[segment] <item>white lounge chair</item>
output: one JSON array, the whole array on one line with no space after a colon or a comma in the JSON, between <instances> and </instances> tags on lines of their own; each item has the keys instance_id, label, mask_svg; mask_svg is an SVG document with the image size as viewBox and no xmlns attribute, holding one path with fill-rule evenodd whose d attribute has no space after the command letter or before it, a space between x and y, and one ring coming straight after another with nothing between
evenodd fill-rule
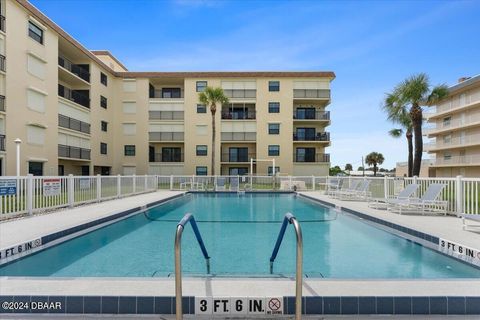
<instances>
[{"instance_id":1,"label":"white lounge chair","mask_svg":"<svg viewBox=\"0 0 480 320\"><path fill-rule=\"evenodd\" d=\"M480 228L480 218L480 214L459 214L459 218L460 216L462 219L463 226L463 230L467 230L467 228ZM467 224L467 220L469 220L474 221L479 223L478 225L473 225Z\"/></svg>"},{"instance_id":2,"label":"white lounge chair","mask_svg":"<svg viewBox=\"0 0 480 320\"><path fill-rule=\"evenodd\" d=\"M340 190L342 183L343 180L339 178L329 178L327 183L325 185L325 193L326 195L330 195L335 192Z\"/></svg>"},{"instance_id":3,"label":"white lounge chair","mask_svg":"<svg viewBox=\"0 0 480 320\"><path fill-rule=\"evenodd\" d=\"M369 198L368 201L368 206L375 209L387 209L387 207L391 204L393 204L399 201L403 201L411 197L417 190L419 186L418 184L409 184L402 190L401 190L397 196L389 198Z\"/></svg>"},{"instance_id":4,"label":"white lounge chair","mask_svg":"<svg viewBox=\"0 0 480 320\"><path fill-rule=\"evenodd\" d=\"M231 177L230 180L230 185L229 190L232 191L237 191L238 193L239 189L239 181L238 177Z\"/></svg>"},{"instance_id":5,"label":"white lounge chair","mask_svg":"<svg viewBox=\"0 0 480 320\"><path fill-rule=\"evenodd\" d=\"M363 180L356 189L349 192L339 192L337 198L340 200L367 200L370 196L371 198L371 192L369 191L370 181L368 180Z\"/></svg>"},{"instance_id":6,"label":"white lounge chair","mask_svg":"<svg viewBox=\"0 0 480 320\"><path fill-rule=\"evenodd\" d=\"M218 191L225 191L226 189L225 185L226 181L225 177L217 177L216 180L215 190Z\"/></svg>"},{"instance_id":7,"label":"white lounge chair","mask_svg":"<svg viewBox=\"0 0 480 320\"><path fill-rule=\"evenodd\" d=\"M342 186L339 190L333 191L329 195L335 198L339 195L343 193L347 193L355 191L360 185L361 181L362 180L353 180L352 182L351 180L350 186L347 186L344 182Z\"/></svg>"},{"instance_id":8,"label":"white lounge chair","mask_svg":"<svg viewBox=\"0 0 480 320\"><path fill-rule=\"evenodd\" d=\"M445 216L447 212L448 201L442 200L438 200L439 196L446 185L444 184L435 183L429 185L427 189L424 193L421 198L415 198L399 199L389 204L389 210L393 212L397 212L401 214L404 212L420 212L424 215L427 209L433 212L443 212Z\"/></svg>"}]
</instances>

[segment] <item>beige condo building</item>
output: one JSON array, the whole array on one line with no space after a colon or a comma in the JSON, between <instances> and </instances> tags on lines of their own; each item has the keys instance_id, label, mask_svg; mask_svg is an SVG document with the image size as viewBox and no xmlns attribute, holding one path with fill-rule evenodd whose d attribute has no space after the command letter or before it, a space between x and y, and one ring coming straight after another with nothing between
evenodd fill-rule
<instances>
[{"instance_id":1,"label":"beige condo building","mask_svg":"<svg viewBox=\"0 0 480 320\"><path fill-rule=\"evenodd\" d=\"M427 144L425 150L436 156L432 166L436 171L435 176L440 177L453 177L459 175L467 177L480 177L480 75L473 77L459 79L458 83L449 88L449 96L438 104L434 113L428 117L428 122L434 126L426 132L429 138L433 139L431 143Z\"/></svg>"},{"instance_id":2,"label":"beige condo building","mask_svg":"<svg viewBox=\"0 0 480 320\"><path fill-rule=\"evenodd\" d=\"M198 102L198 95L206 86L221 87L230 98L230 104L222 106L216 115L217 132L215 168L216 174L249 174L250 159L275 159L276 173L300 175L327 175L330 164L329 154L324 151L330 144L330 135L325 129L330 123L330 113L324 109L330 104L330 83L335 77L334 72L131 72L108 51L89 51L27 1L23 0L1 0L0 61L0 167L2 175L16 175L16 138L21 139L20 173L41 175L146 174L211 174L211 113ZM258 162L254 167L253 174L266 174L273 170L271 162Z\"/></svg>"}]
</instances>

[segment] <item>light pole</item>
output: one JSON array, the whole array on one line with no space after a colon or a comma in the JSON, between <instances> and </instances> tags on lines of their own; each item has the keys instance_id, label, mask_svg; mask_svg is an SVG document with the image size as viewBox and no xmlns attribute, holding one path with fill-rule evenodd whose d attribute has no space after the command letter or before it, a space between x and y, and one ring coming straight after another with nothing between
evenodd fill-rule
<instances>
[{"instance_id":1,"label":"light pole","mask_svg":"<svg viewBox=\"0 0 480 320\"><path fill-rule=\"evenodd\" d=\"M14 140L14 141L16 145L16 176L20 176L20 149L21 139L18 138Z\"/></svg>"}]
</instances>

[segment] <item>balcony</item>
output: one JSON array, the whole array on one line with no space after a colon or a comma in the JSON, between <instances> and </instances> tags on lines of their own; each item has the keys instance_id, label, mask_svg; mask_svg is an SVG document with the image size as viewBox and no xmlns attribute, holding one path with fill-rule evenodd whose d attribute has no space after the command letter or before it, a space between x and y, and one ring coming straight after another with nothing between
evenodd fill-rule
<instances>
[{"instance_id":1,"label":"balcony","mask_svg":"<svg viewBox=\"0 0 480 320\"><path fill-rule=\"evenodd\" d=\"M0 54L0 71L6 72L6 58L5 56Z\"/></svg>"},{"instance_id":2,"label":"balcony","mask_svg":"<svg viewBox=\"0 0 480 320\"><path fill-rule=\"evenodd\" d=\"M79 120L75 119L59 114L58 117L58 126L60 127L69 129L77 131L88 134L90 134L90 124L84 122Z\"/></svg>"},{"instance_id":3,"label":"balcony","mask_svg":"<svg viewBox=\"0 0 480 320\"><path fill-rule=\"evenodd\" d=\"M184 111L149 111L149 120L184 120Z\"/></svg>"},{"instance_id":4,"label":"balcony","mask_svg":"<svg viewBox=\"0 0 480 320\"><path fill-rule=\"evenodd\" d=\"M424 144L425 150L430 152L434 150L462 148L467 146L480 145L480 134L475 134L471 135L466 135L462 137L456 137L446 140L440 140L440 138L437 138L436 142L432 142Z\"/></svg>"},{"instance_id":5,"label":"balcony","mask_svg":"<svg viewBox=\"0 0 480 320\"><path fill-rule=\"evenodd\" d=\"M251 158L256 158L256 153L233 153L225 152L221 154L221 162L234 163L249 163Z\"/></svg>"},{"instance_id":6,"label":"balcony","mask_svg":"<svg viewBox=\"0 0 480 320\"><path fill-rule=\"evenodd\" d=\"M172 100L183 100L184 96L182 87L171 87L169 88L165 87L157 89L151 84L150 83L149 90L149 98L152 99L163 99L171 101Z\"/></svg>"},{"instance_id":7,"label":"balcony","mask_svg":"<svg viewBox=\"0 0 480 320\"><path fill-rule=\"evenodd\" d=\"M88 65L81 65L75 64L69 60L64 57L60 56L58 58L58 65L67 70L83 80L87 82L90 82L90 75L89 70L87 70Z\"/></svg>"},{"instance_id":8,"label":"balcony","mask_svg":"<svg viewBox=\"0 0 480 320\"><path fill-rule=\"evenodd\" d=\"M306 153L293 153L293 162L300 163L329 163L330 161L330 156L329 154L319 153L314 153L310 154Z\"/></svg>"},{"instance_id":9,"label":"balcony","mask_svg":"<svg viewBox=\"0 0 480 320\"><path fill-rule=\"evenodd\" d=\"M256 113L253 109L252 111L246 111L238 112L234 111L234 112L228 111L224 112L223 110L221 116L222 120L255 120L256 118Z\"/></svg>"},{"instance_id":10,"label":"balcony","mask_svg":"<svg viewBox=\"0 0 480 320\"><path fill-rule=\"evenodd\" d=\"M0 151L5 151L6 137L6 136L2 134L1 136L0 134Z\"/></svg>"},{"instance_id":11,"label":"balcony","mask_svg":"<svg viewBox=\"0 0 480 320\"><path fill-rule=\"evenodd\" d=\"M303 134L293 133L293 141L312 141L325 142L329 142L330 140L330 133L328 132L319 132L314 135L308 134Z\"/></svg>"},{"instance_id":12,"label":"balcony","mask_svg":"<svg viewBox=\"0 0 480 320\"><path fill-rule=\"evenodd\" d=\"M221 140L224 141L256 141L256 132L221 132Z\"/></svg>"},{"instance_id":13,"label":"balcony","mask_svg":"<svg viewBox=\"0 0 480 320\"><path fill-rule=\"evenodd\" d=\"M66 158L70 158L86 160L90 160L91 156L91 150L78 147L71 146L65 145L60 145L59 143L58 148L58 157Z\"/></svg>"},{"instance_id":14,"label":"balcony","mask_svg":"<svg viewBox=\"0 0 480 320\"><path fill-rule=\"evenodd\" d=\"M256 89L223 89L224 93L228 98L233 99L255 99L256 97Z\"/></svg>"},{"instance_id":15,"label":"balcony","mask_svg":"<svg viewBox=\"0 0 480 320\"><path fill-rule=\"evenodd\" d=\"M6 30L5 25L6 27L5 20L5 16L1 15L0 16L0 29L2 32L6 32Z\"/></svg>"},{"instance_id":16,"label":"balcony","mask_svg":"<svg viewBox=\"0 0 480 320\"><path fill-rule=\"evenodd\" d=\"M149 141L176 141L180 142L184 141L184 132L149 132Z\"/></svg>"},{"instance_id":17,"label":"balcony","mask_svg":"<svg viewBox=\"0 0 480 320\"><path fill-rule=\"evenodd\" d=\"M293 98L296 99L325 99L329 100L330 98L330 90L328 89L294 89L293 92Z\"/></svg>"},{"instance_id":18,"label":"balcony","mask_svg":"<svg viewBox=\"0 0 480 320\"><path fill-rule=\"evenodd\" d=\"M480 113L478 113L473 115L465 117L465 119L455 119L448 121L444 121L438 124L438 126L427 128L425 131L426 134L431 135L436 134L443 131L452 131L460 129L464 129L469 126L480 125Z\"/></svg>"},{"instance_id":19,"label":"balcony","mask_svg":"<svg viewBox=\"0 0 480 320\"><path fill-rule=\"evenodd\" d=\"M435 159L433 163L433 166L468 166L470 165L475 166L479 166L480 164L480 153L475 155L453 156Z\"/></svg>"},{"instance_id":20,"label":"balcony","mask_svg":"<svg viewBox=\"0 0 480 320\"><path fill-rule=\"evenodd\" d=\"M5 96L1 95L0 96L0 111L1 111L5 112L6 108L5 107Z\"/></svg>"},{"instance_id":21,"label":"balcony","mask_svg":"<svg viewBox=\"0 0 480 320\"><path fill-rule=\"evenodd\" d=\"M89 91L87 90L73 90L64 86L59 84L58 87L58 94L59 96L76 103L84 107L89 108L90 108L90 104Z\"/></svg>"},{"instance_id":22,"label":"balcony","mask_svg":"<svg viewBox=\"0 0 480 320\"><path fill-rule=\"evenodd\" d=\"M293 119L296 120L316 120L329 121L330 119L330 111L320 111L300 110L294 110L293 115Z\"/></svg>"},{"instance_id":23,"label":"balcony","mask_svg":"<svg viewBox=\"0 0 480 320\"><path fill-rule=\"evenodd\" d=\"M436 108L436 113L431 116L436 117L448 112L453 111L460 110L471 105L475 104L480 102L480 89L474 91L473 90L465 94L464 98L460 98L460 96L457 96L446 101L440 104Z\"/></svg>"},{"instance_id":24,"label":"balcony","mask_svg":"<svg viewBox=\"0 0 480 320\"><path fill-rule=\"evenodd\" d=\"M149 163L150 162L173 163L183 163L184 161L184 153L155 153L150 155Z\"/></svg>"}]
</instances>

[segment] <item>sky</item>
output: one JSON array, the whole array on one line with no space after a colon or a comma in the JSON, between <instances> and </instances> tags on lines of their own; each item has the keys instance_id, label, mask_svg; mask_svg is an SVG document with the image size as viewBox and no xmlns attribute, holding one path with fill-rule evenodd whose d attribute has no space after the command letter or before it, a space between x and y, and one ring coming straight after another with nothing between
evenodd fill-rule
<instances>
[{"instance_id":1,"label":"sky","mask_svg":"<svg viewBox=\"0 0 480 320\"><path fill-rule=\"evenodd\" d=\"M332 145L325 151L331 154L331 166L352 163L355 170L361 163L361 157L373 151L380 152L385 156L384 168L394 168L396 161L406 161L406 143L404 138L395 139L388 136L388 131L396 126L388 121L381 107L385 94L405 78L416 73L423 72L429 74L432 85L443 84L454 85L459 77L480 74L480 1L263 1L246 0L242 1L178 0L167 1L87 0L30 0L33 4L87 48L93 50L109 50L132 71L335 71L336 77L331 86L332 102L329 107L332 123L327 129L331 134Z\"/></svg>"}]
</instances>

